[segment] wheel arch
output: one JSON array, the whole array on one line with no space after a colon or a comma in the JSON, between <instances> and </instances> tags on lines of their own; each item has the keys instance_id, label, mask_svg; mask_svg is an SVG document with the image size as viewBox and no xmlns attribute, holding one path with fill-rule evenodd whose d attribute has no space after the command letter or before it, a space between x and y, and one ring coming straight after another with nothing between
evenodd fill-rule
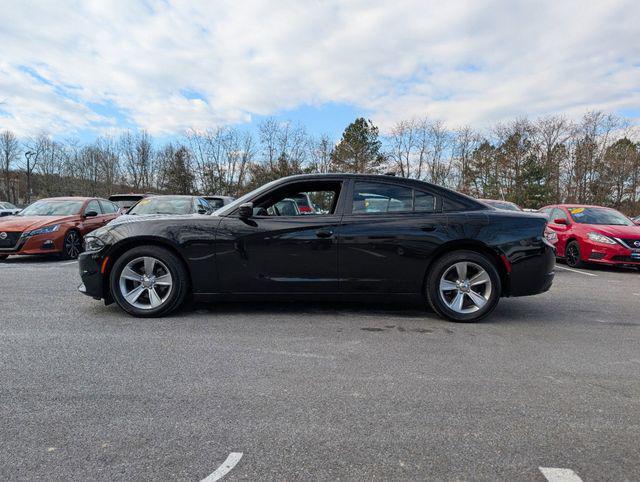
<instances>
[{"instance_id":1,"label":"wheel arch","mask_svg":"<svg viewBox=\"0 0 640 482\"><path fill-rule=\"evenodd\" d=\"M108 260L102 273L103 279L103 298L109 302L114 301L110 289L109 278L113 267L116 261L125 253L130 249L142 246L155 246L163 248L175 255L182 263L187 273L188 277L187 282L189 287L192 287L192 274L189 264L174 244L164 238L152 237L136 237L132 238L127 238L115 244L108 252Z\"/></svg>"},{"instance_id":2,"label":"wheel arch","mask_svg":"<svg viewBox=\"0 0 640 482\"><path fill-rule=\"evenodd\" d=\"M480 241L471 239L464 239L447 242L438 247L431 257L424 272L422 291L424 293L428 277L434 263L440 258L446 254L453 251L464 250L474 251L486 255L489 259L493 261L500 277L501 287L501 296L508 295L510 287L509 282L509 273L500 253L495 249L488 246Z\"/></svg>"}]
</instances>

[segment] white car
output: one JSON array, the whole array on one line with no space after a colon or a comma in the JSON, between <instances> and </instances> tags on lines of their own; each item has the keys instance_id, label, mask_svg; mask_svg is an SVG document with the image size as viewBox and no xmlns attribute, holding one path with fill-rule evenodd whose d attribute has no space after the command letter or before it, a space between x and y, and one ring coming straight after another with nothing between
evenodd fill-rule
<instances>
[{"instance_id":1,"label":"white car","mask_svg":"<svg viewBox=\"0 0 640 482\"><path fill-rule=\"evenodd\" d=\"M0 202L0 217L10 216L15 215L21 211L22 210L18 208L14 205L10 203L6 202Z\"/></svg>"}]
</instances>

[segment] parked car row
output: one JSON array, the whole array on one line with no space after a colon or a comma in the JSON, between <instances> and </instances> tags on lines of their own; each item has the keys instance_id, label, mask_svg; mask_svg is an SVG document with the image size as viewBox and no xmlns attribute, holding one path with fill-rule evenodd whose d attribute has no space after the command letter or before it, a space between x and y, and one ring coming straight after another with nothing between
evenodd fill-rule
<instances>
[{"instance_id":1,"label":"parked car row","mask_svg":"<svg viewBox=\"0 0 640 482\"><path fill-rule=\"evenodd\" d=\"M564 260L571 268L583 268L591 264L640 267L640 216L632 219L614 209L600 206L576 204L560 204L546 206L538 210L548 218L547 239L555 245L557 257ZM513 210L523 210L515 204L499 200L480 199L486 204L498 209Z\"/></svg>"},{"instance_id":2,"label":"parked car row","mask_svg":"<svg viewBox=\"0 0 640 482\"><path fill-rule=\"evenodd\" d=\"M44 199L35 202L21 210L8 203L0 203L3 212L0 222L0 261L12 255L56 254L65 259L75 259L84 250L84 239L87 234L104 225L123 214L129 217L138 216L184 215L191 214L212 214L215 210L203 197L186 196L155 195L149 193L113 195L108 199L86 197L64 197ZM232 198L224 197L227 204Z\"/></svg>"}]
</instances>

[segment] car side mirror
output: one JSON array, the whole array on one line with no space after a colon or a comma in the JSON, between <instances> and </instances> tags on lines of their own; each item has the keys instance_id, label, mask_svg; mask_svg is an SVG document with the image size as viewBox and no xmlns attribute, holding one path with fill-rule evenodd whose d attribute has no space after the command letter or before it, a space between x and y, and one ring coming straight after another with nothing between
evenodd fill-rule
<instances>
[{"instance_id":1,"label":"car side mirror","mask_svg":"<svg viewBox=\"0 0 640 482\"><path fill-rule=\"evenodd\" d=\"M95 211L87 211L86 213L85 211L84 217L86 218L90 217L94 217L98 216L98 213Z\"/></svg>"},{"instance_id":2,"label":"car side mirror","mask_svg":"<svg viewBox=\"0 0 640 482\"><path fill-rule=\"evenodd\" d=\"M567 223L566 219L562 218L558 218L553 220L554 224L565 225L567 225Z\"/></svg>"},{"instance_id":3,"label":"car side mirror","mask_svg":"<svg viewBox=\"0 0 640 482\"><path fill-rule=\"evenodd\" d=\"M201 208L197 210L197 213L200 214L208 214L208 211L205 209Z\"/></svg>"},{"instance_id":4,"label":"car side mirror","mask_svg":"<svg viewBox=\"0 0 640 482\"><path fill-rule=\"evenodd\" d=\"M243 204L239 206L239 211L238 211L240 219L247 219L253 216L253 204L252 202L248 202Z\"/></svg>"}]
</instances>

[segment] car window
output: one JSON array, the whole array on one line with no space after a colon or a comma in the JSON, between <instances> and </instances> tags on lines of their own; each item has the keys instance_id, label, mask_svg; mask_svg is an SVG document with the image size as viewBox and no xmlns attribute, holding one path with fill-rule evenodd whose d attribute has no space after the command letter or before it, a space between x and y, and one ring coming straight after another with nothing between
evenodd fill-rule
<instances>
[{"instance_id":1,"label":"car window","mask_svg":"<svg viewBox=\"0 0 640 482\"><path fill-rule=\"evenodd\" d=\"M198 204L198 210L203 210L207 213L208 213L212 212L212 208L208 201L202 198L198 198L197 202Z\"/></svg>"},{"instance_id":2,"label":"car window","mask_svg":"<svg viewBox=\"0 0 640 482\"><path fill-rule=\"evenodd\" d=\"M416 190L414 196L414 211L419 212L435 212L436 206L436 199L434 195L420 191Z\"/></svg>"},{"instance_id":3,"label":"car window","mask_svg":"<svg viewBox=\"0 0 640 482\"><path fill-rule=\"evenodd\" d=\"M353 214L366 214L396 212L409 212L413 211L413 189L390 184L366 182L356 182L354 187L352 211Z\"/></svg>"},{"instance_id":4,"label":"car window","mask_svg":"<svg viewBox=\"0 0 640 482\"><path fill-rule=\"evenodd\" d=\"M406 187L383 183L367 182L356 182L354 188L352 210L352 214L368 214L402 212L434 212L436 209L436 197L432 194Z\"/></svg>"},{"instance_id":5,"label":"car window","mask_svg":"<svg viewBox=\"0 0 640 482\"><path fill-rule=\"evenodd\" d=\"M552 223L554 219L564 219L568 221L568 218L566 214L562 209L558 208L554 208L551 214L551 219Z\"/></svg>"},{"instance_id":6,"label":"car window","mask_svg":"<svg viewBox=\"0 0 640 482\"><path fill-rule=\"evenodd\" d=\"M102 210L98 201L96 200L91 200L87 205L85 209L85 213L92 211L96 212L98 215L102 214Z\"/></svg>"},{"instance_id":7,"label":"car window","mask_svg":"<svg viewBox=\"0 0 640 482\"><path fill-rule=\"evenodd\" d=\"M104 200L100 200L100 204L102 209L103 214L114 214L119 210L118 206L111 202Z\"/></svg>"},{"instance_id":8,"label":"car window","mask_svg":"<svg viewBox=\"0 0 640 482\"><path fill-rule=\"evenodd\" d=\"M218 209L224 206L224 200L219 198L208 199L209 204L211 205L213 209Z\"/></svg>"},{"instance_id":9,"label":"car window","mask_svg":"<svg viewBox=\"0 0 640 482\"><path fill-rule=\"evenodd\" d=\"M340 181L310 181L306 182L290 184L267 194L254 202L254 216L313 216L334 214L342 185Z\"/></svg>"}]
</instances>

